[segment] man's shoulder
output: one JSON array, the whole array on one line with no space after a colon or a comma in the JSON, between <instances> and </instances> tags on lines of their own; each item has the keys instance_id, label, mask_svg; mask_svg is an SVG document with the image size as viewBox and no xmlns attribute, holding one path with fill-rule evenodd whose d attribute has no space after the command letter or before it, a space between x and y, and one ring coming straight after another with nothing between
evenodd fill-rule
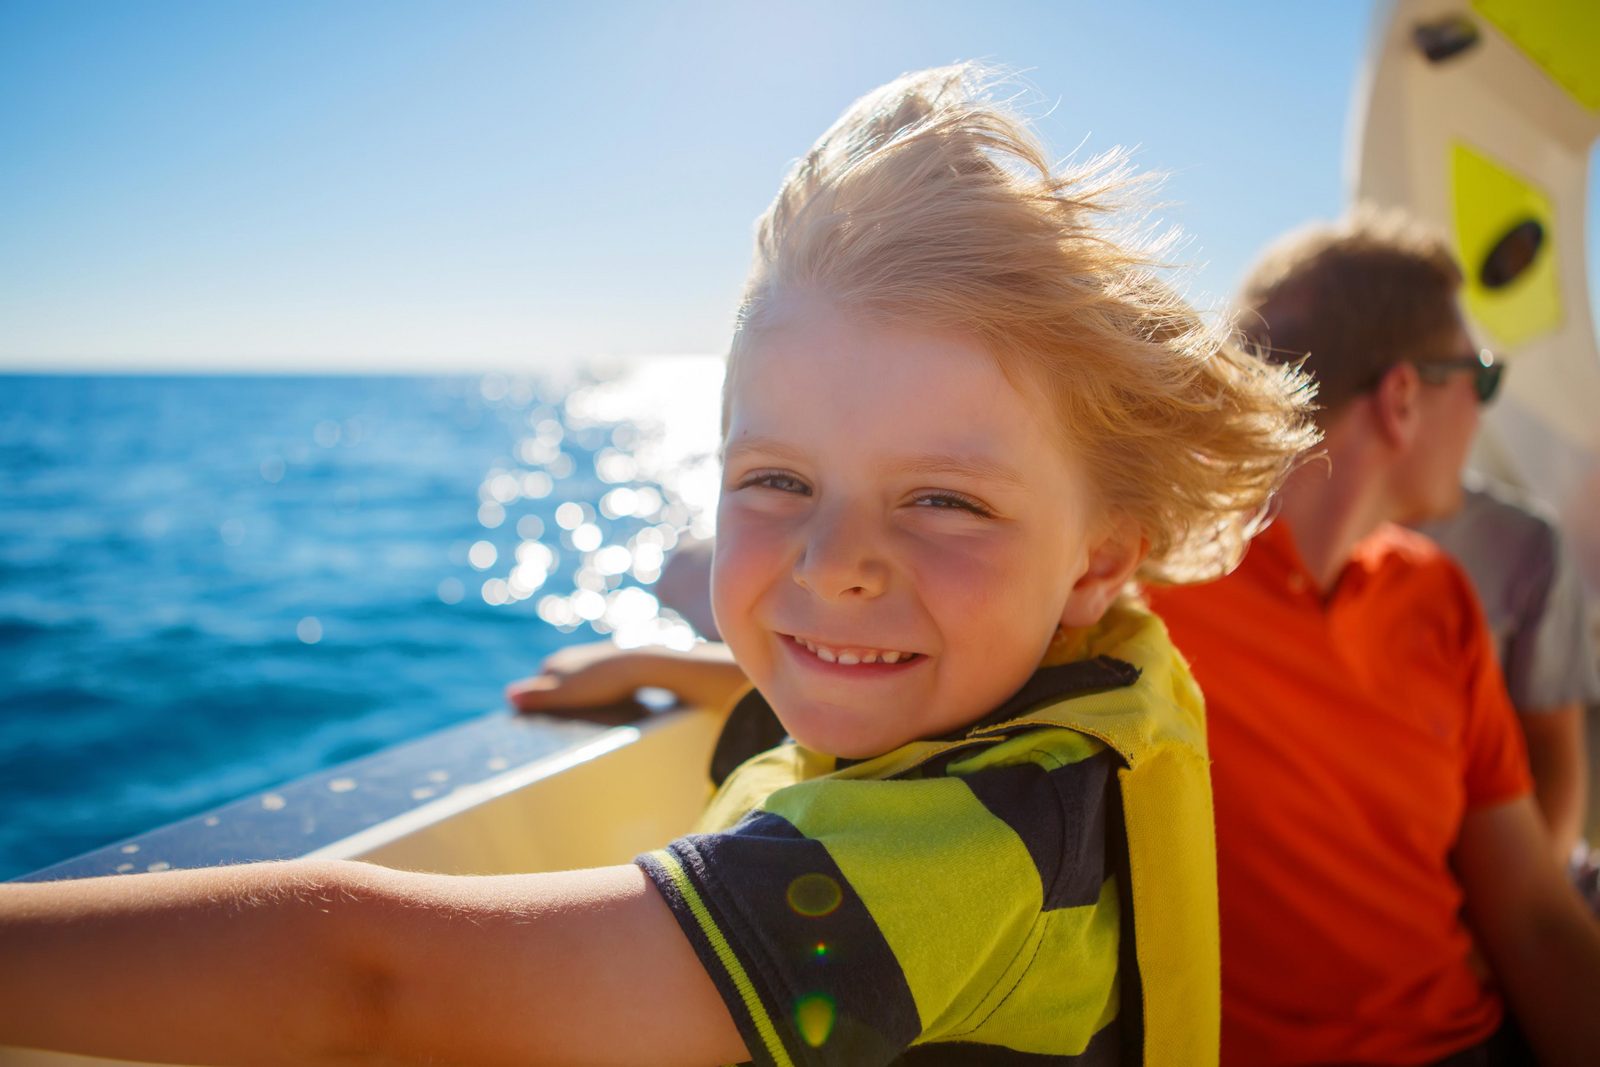
<instances>
[{"instance_id":1,"label":"man's shoulder","mask_svg":"<svg viewBox=\"0 0 1600 1067\"><path fill-rule=\"evenodd\" d=\"M1552 515L1542 504L1517 490L1497 483L1480 480L1466 483L1461 508L1452 516L1420 526L1419 530L1476 573L1523 569L1530 565L1547 568L1558 549L1560 534Z\"/></svg>"},{"instance_id":2,"label":"man's shoulder","mask_svg":"<svg viewBox=\"0 0 1600 1067\"><path fill-rule=\"evenodd\" d=\"M1360 542L1351 563L1365 569L1366 587L1360 601L1388 616L1409 617L1412 630L1439 633L1451 647L1461 647L1489 634L1479 598L1466 571L1454 557L1426 536L1398 525L1386 524Z\"/></svg>"},{"instance_id":3,"label":"man's shoulder","mask_svg":"<svg viewBox=\"0 0 1600 1067\"><path fill-rule=\"evenodd\" d=\"M1352 562L1375 577L1382 577L1392 584L1402 584L1430 594L1443 589L1457 596L1472 596L1470 582L1460 564L1436 542L1417 531L1392 523L1384 523L1359 542L1352 553Z\"/></svg>"},{"instance_id":4,"label":"man's shoulder","mask_svg":"<svg viewBox=\"0 0 1600 1067\"><path fill-rule=\"evenodd\" d=\"M1548 506L1527 491L1503 482L1469 474L1463 477L1464 492L1462 513L1471 516L1490 516L1496 521L1518 529L1554 529L1556 525L1555 513Z\"/></svg>"},{"instance_id":5,"label":"man's shoulder","mask_svg":"<svg viewBox=\"0 0 1600 1067\"><path fill-rule=\"evenodd\" d=\"M1448 562L1448 556L1434 541L1412 529L1392 523L1384 523L1360 541L1353 551L1353 558L1374 565L1402 568L1429 568L1438 566L1441 561Z\"/></svg>"}]
</instances>

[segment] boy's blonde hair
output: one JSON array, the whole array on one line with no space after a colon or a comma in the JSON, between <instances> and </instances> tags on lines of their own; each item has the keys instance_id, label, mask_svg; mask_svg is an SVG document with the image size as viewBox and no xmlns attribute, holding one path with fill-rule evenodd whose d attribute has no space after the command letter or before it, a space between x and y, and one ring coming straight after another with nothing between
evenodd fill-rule
<instances>
[{"instance_id":1,"label":"boy's blonde hair","mask_svg":"<svg viewBox=\"0 0 1600 1067\"><path fill-rule=\"evenodd\" d=\"M1020 390L1042 390L1057 414L1063 445L1080 457L1106 508L1137 523L1151 547L1139 577L1157 582L1196 581L1230 570L1296 455L1316 440L1305 412L1310 388L1296 370L1261 362L1212 329L1153 271L1158 265L1144 244L1112 228L1109 219L1133 180L1121 157L1114 154L1054 173L1026 122L992 98L992 77L969 64L908 74L857 101L792 169L758 227L756 257L742 304L728 370L732 381L743 345L782 292L821 295L852 314L977 335Z\"/></svg>"}]
</instances>

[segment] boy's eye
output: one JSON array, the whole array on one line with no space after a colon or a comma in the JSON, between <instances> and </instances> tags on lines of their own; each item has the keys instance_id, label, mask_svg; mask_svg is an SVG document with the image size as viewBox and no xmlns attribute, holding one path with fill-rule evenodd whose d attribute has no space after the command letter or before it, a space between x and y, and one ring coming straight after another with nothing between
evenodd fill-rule
<instances>
[{"instance_id":1,"label":"boy's eye","mask_svg":"<svg viewBox=\"0 0 1600 1067\"><path fill-rule=\"evenodd\" d=\"M795 493L803 495L810 495L810 489L808 485L795 476L780 472L758 472L744 478L739 484L738 488L767 488L787 493Z\"/></svg>"},{"instance_id":2,"label":"boy's eye","mask_svg":"<svg viewBox=\"0 0 1600 1067\"><path fill-rule=\"evenodd\" d=\"M939 509L949 509L965 511L983 517L990 517L993 513L978 501L960 494L948 491L921 494L914 500L915 506Z\"/></svg>"}]
</instances>

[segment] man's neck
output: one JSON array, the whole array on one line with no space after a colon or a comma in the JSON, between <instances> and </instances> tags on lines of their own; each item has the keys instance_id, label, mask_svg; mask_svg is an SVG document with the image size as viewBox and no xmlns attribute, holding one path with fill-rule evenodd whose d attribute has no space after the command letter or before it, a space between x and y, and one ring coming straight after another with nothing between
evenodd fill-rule
<instances>
[{"instance_id":1,"label":"man's neck","mask_svg":"<svg viewBox=\"0 0 1600 1067\"><path fill-rule=\"evenodd\" d=\"M1332 592L1357 543L1391 517L1379 462L1363 439L1329 430L1323 453L1295 470L1280 493L1280 520L1288 523L1301 558L1322 593Z\"/></svg>"}]
</instances>

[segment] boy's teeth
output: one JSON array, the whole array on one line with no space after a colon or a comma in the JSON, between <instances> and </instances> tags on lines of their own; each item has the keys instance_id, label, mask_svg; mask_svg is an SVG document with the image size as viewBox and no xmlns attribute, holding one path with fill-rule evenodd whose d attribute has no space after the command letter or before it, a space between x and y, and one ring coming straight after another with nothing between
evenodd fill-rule
<instances>
[{"instance_id":1,"label":"boy's teeth","mask_svg":"<svg viewBox=\"0 0 1600 1067\"><path fill-rule=\"evenodd\" d=\"M835 649L797 636L796 641L825 662L846 665L871 664L881 662L887 664L896 664L902 660L909 660L913 654L896 651L885 651L850 649Z\"/></svg>"}]
</instances>

